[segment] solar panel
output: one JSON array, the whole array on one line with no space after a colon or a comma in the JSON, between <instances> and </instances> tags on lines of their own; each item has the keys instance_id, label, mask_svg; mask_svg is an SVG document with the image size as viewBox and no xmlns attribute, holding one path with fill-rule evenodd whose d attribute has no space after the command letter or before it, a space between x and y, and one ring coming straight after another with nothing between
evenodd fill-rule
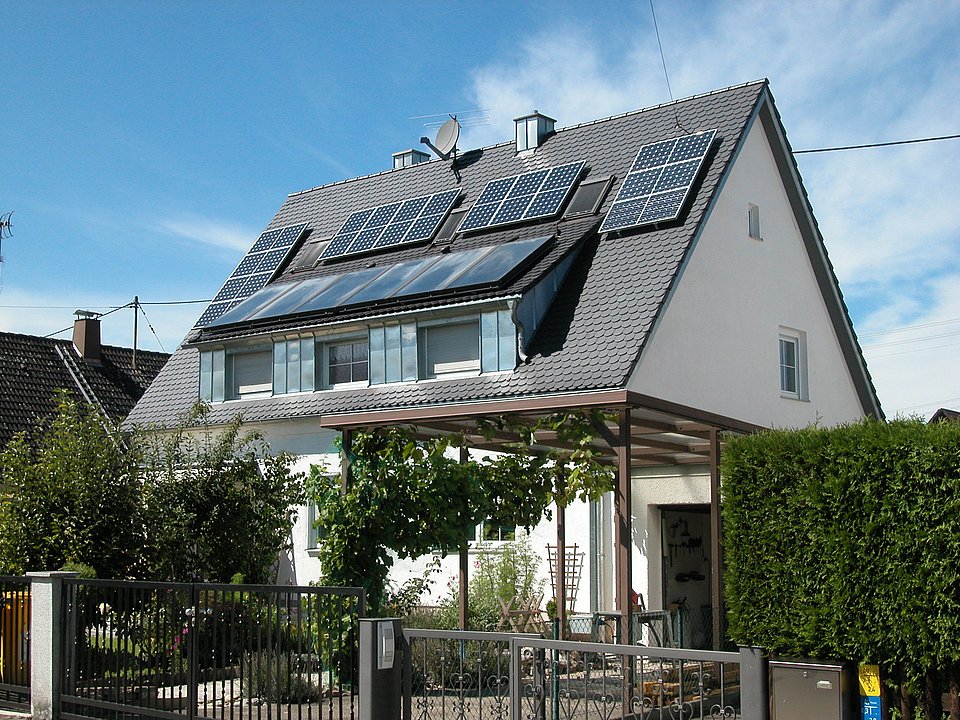
<instances>
[{"instance_id":1,"label":"solar panel","mask_svg":"<svg viewBox=\"0 0 960 720\"><path fill-rule=\"evenodd\" d=\"M647 144L641 147L600 229L603 232L674 220L679 216L690 190L700 171L707 153L717 133L716 129L669 140Z\"/></svg>"},{"instance_id":2,"label":"solar panel","mask_svg":"<svg viewBox=\"0 0 960 720\"><path fill-rule=\"evenodd\" d=\"M350 215L320 257L321 260L366 252L431 239L448 214L460 191L452 190L358 211Z\"/></svg>"},{"instance_id":3,"label":"solar panel","mask_svg":"<svg viewBox=\"0 0 960 720\"><path fill-rule=\"evenodd\" d=\"M583 169L584 162L577 162L499 179L489 182L460 226L462 232L528 220L554 216L559 211Z\"/></svg>"},{"instance_id":4,"label":"solar panel","mask_svg":"<svg viewBox=\"0 0 960 720\"><path fill-rule=\"evenodd\" d=\"M480 286L494 286L504 283L543 253L553 236L545 236L436 255L385 267L366 268L345 273L304 279L297 283L269 286L212 322L215 327L241 322L328 310L335 308L370 304L400 298Z\"/></svg>"},{"instance_id":5,"label":"solar panel","mask_svg":"<svg viewBox=\"0 0 960 720\"><path fill-rule=\"evenodd\" d=\"M196 327L205 326L265 286L285 262L305 229L306 224L298 224L264 232L258 239L226 280L223 285L197 322Z\"/></svg>"}]
</instances>

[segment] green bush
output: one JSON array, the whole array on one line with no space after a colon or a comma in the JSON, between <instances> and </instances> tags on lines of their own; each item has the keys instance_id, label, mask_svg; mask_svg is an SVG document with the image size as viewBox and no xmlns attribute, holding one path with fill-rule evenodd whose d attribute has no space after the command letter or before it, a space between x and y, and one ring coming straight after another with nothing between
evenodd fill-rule
<instances>
[{"instance_id":1,"label":"green bush","mask_svg":"<svg viewBox=\"0 0 960 720\"><path fill-rule=\"evenodd\" d=\"M292 703L314 702L320 698L323 691L322 674L317 669L315 658L292 653L263 651L247 654L244 658L244 676L242 692L245 696L273 702Z\"/></svg>"},{"instance_id":2,"label":"green bush","mask_svg":"<svg viewBox=\"0 0 960 720\"><path fill-rule=\"evenodd\" d=\"M543 582L536 574L542 560L533 548L528 535L518 531L516 540L505 543L498 549L488 547L477 553L469 579L468 594L469 625L471 630L491 631L496 629L502 615L501 601L508 603L515 599L523 605L542 594ZM458 622L459 598L459 587L452 586L449 594L443 603L445 623L457 628Z\"/></svg>"},{"instance_id":3,"label":"green bush","mask_svg":"<svg viewBox=\"0 0 960 720\"><path fill-rule=\"evenodd\" d=\"M779 654L847 659L880 664L887 678L898 678L914 689L937 684L941 673L956 675L960 660L960 424L943 422L931 427L918 420L899 420L888 424L869 421L832 429L813 427L798 431L772 431L729 440L722 459L722 481L726 589L730 636L740 643L764 646Z\"/></svg>"}]
</instances>

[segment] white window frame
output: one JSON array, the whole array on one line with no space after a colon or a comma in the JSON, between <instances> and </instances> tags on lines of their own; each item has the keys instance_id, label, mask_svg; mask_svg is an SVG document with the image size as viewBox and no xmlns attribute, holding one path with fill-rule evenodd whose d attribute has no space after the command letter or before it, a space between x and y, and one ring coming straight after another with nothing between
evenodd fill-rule
<instances>
[{"instance_id":1,"label":"white window frame","mask_svg":"<svg viewBox=\"0 0 960 720\"><path fill-rule=\"evenodd\" d=\"M808 400L806 332L788 328L780 328L778 347L778 370L780 391L781 397L797 400ZM786 387L784 370L788 367L784 361L784 354L783 349L785 344L793 345L795 357L795 365L792 369L792 376L794 380L795 389L791 390Z\"/></svg>"},{"instance_id":2,"label":"white window frame","mask_svg":"<svg viewBox=\"0 0 960 720\"><path fill-rule=\"evenodd\" d=\"M748 204L748 233L749 237L762 241L763 239L761 232L760 215L760 210L758 206L754 204Z\"/></svg>"},{"instance_id":3,"label":"white window frame","mask_svg":"<svg viewBox=\"0 0 960 720\"><path fill-rule=\"evenodd\" d=\"M323 337L318 337L317 341L322 347L320 355L321 361L318 366L321 376L315 386L324 389L349 389L364 388L370 385L370 349L369 336L365 334L352 334L343 336ZM367 379L340 383L332 383L330 375L330 348L334 346L352 345L362 343L367 345Z\"/></svg>"}]
</instances>

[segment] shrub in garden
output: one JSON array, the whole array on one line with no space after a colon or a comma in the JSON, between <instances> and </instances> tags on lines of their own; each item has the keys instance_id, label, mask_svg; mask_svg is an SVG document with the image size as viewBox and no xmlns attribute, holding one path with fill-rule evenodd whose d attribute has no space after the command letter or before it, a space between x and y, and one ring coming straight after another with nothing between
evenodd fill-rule
<instances>
[{"instance_id":1,"label":"shrub in garden","mask_svg":"<svg viewBox=\"0 0 960 720\"><path fill-rule=\"evenodd\" d=\"M931 426L914 419L887 423L868 421L832 429L813 427L797 431L772 431L728 440L722 459L722 491L729 633L739 643L760 645L782 655L848 659L879 664L886 677L898 686L909 713L909 695L925 695L925 712L938 720L939 688L947 680L955 689L960 675L960 423L941 423Z\"/></svg>"}]
</instances>

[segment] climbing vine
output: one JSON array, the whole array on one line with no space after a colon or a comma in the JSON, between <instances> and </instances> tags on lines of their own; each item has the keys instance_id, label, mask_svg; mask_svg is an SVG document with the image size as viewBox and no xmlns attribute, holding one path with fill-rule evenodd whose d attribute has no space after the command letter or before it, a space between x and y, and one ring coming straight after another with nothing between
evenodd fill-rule
<instances>
[{"instance_id":1,"label":"climbing vine","mask_svg":"<svg viewBox=\"0 0 960 720\"><path fill-rule=\"evenodd\" d=\"M306 489L317 506L317 526L322 538L319 553L324 583L365 587L371 608L378 611L383 603L387 576L394 557L417 557L436 550L445 555L466 547L471 529L481 521L530 528L550 513L550 505L565 507L575 500L597 499L613 486L613 470L600 462L600 450L594 445L597 424L605 419L601 413L571 412L554 414L529 424L504 418L487 419L478 425L474 434L499 441L504 452L478 458L472 455L461 463L458 450L466 444L465 436L458 434L425 440L416 438L412 428L391 427L354 435L348 455L353 479L345 490L321 468L313 467ZM548 434L552 446L544 451L537 439Z\"/></svg>"}]
</instances>

